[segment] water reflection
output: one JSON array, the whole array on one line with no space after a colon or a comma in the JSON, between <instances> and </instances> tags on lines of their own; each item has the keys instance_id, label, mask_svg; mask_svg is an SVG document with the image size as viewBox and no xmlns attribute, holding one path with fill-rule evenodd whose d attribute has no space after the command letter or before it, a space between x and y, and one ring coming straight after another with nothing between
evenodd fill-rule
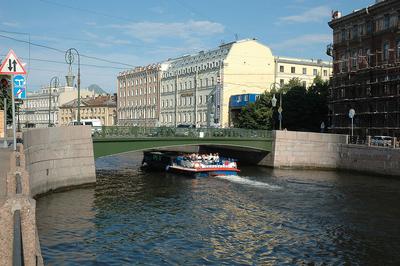
<instances>
[{"instance_id":1,"label":"water reflection","mask_svg":"<svg viewBox=\"0 0 400 266\"><path fill-rule=\"evenodd\" d=\"M111 169L116 160L99 172L96 188L83 189L49 195L39 200L37 213L40 238L46 263L74 265L83 264L128 265L135 264L160 265L227 264L231 265L332 264L379 265L400 263L400 256L396 253L400 246L400 210L398 206L400 184L398 180L335 172L274 170L254 167L244 168L242 172L245 180L224 178L186 179L178 176L155 173L142 173L125 165L116 171Z\"/></svg>"}]
</instances>

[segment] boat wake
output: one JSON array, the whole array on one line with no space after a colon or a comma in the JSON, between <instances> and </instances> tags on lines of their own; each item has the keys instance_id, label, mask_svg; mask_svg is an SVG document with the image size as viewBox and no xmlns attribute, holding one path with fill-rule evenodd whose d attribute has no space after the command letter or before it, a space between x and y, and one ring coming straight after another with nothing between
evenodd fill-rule
<instances>
[{"instance_id":1,"label":"boat wake","mask_svg":"<svg viewBox=\"0 0 400 266\"><path fill-rule=\"evenodd\" d=\"M272 190L276 190L281 189L281 187L276 185L272 185L267 183L251 180L245 177L236 176L232 175L228 175L226 176L216 176L216 178L222 179L235 183L251 186L263 188L267 188Z\"/></svg>"}]
</instances>

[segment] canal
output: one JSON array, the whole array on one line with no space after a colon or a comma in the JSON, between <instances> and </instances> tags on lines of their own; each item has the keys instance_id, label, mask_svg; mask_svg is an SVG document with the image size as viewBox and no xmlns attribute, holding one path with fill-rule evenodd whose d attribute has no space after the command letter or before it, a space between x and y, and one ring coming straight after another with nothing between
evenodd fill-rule
<instances>
[{"instance_id":1,"label":"canal","mask_svg":"<svg viewBox=\"0 0 400 266\"><path fill-rule=\"evenodd\" d=\"M138 161L116 157L97 162L98 172L96 187L78 189L48 195L38 199L37 208L38 228L44 260L47 265L130 265L134 264L151 265L291 265L295 264L320 265L400 265L400 180L338 172L277 170L255 167L244 167L240 177L192 179L161 173L143 173L137 169Z\"/></svg>"}]
</instances>

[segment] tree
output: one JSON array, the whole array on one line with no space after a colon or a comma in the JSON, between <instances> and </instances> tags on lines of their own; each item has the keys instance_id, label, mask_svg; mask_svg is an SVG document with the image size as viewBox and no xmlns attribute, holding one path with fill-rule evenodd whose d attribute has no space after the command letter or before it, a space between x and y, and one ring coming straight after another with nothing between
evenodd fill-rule
<instances>
[{"instance_id":1,"label":"tree","mask_svg":"<svg viewBox=\"0 0 400 266\"><path fill-rule=\"evenodd\" d=\"M306 131L312 131L316 132L320 131L321 122L327 123L327 119L328 109L327 102L329 82L323 80L317 76L314 81L312 86L307 89L302 85L300 80L296 78L292 79L284 86L280 92L273 91L262 94L256 102L246 107L244 107L234 123L235 127L254 129L272 129L273 123L278 124L277 110L273 110L271 102L272 94L283 93L282 98L283 108L282 117L283 127L289 130ZM281 104L278 99L277 108Z\"/></svg>"},{"instance_id":2,"label":"tree","mask_svg":"<svg viewBox=\"0 0 400 266\"><path fill-rule=\"evenodd\" d=\"M242 108L241 112L234 123L235 127L241 128L256 129L268 129L268 130L272 128L272 117L271 94L267 92L259 96L255 103L252 103L247 106Z\"/></svg>"},{"instance_id":3,"label":"tree","mask_svg":"<svg viewBox=\"0 0 400 266\"><path fill-rule=\"evenodd\" d=\"M0 110L4 110L4 97L7 97L7 124L11 124L12 122L12 100L11 89L8 83L7 85L6 82L10 83L10 80L4 76L0 76Z\"/></svg>"}]
</instances>

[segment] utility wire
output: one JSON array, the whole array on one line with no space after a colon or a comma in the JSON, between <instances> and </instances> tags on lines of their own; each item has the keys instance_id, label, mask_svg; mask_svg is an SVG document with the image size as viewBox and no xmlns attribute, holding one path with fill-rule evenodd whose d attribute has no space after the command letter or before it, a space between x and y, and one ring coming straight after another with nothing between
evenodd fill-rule
<instances>
[{"instance_id":1,"label":"utility wire","mask_svg":"<svg viewBox=\"0 0 400 266\"><path fill-rule=\"evenodd\" d=\"M65 53L67 51L56 48L45 45L37 44L38 43L33 43L29 41L19 39L4 35L0 34L0 37L23 43L27 43L33 46L40 47L42 48L51 50L65 54ZM100 58L92 56L84 55L85 54L80 54L80 56L86 58L101 61L113 64L122 65L124 65L130 67L136 67L136 66L128 64Z\"/></svg>"},{"instance_id":2,"label":"utility wire","mask_svg":"<svg viewBox=\"0 0 400 266\"><path fill-rule=\"evenodd\" d=\"M132 20L130 18L124 17L115 16L104 13L98 12L90 9L86 9L72 6L56 2L47 0L38 0L38 1L49 4L62 7L87 13L96 14L94 15L102 16L107 18L111 18L119 20L128 21L132 22Z\"/></svg>"},{"instance_id":3,"label":"utility wire","mask_svg":"<svg viewBox=\"0 0 400 266\"><path fill-rule=\"evenodd\" d=\"M95 67L98 68L114 69L121 70L127 70L127 68L121 67L106 66L102 65L86 64L81 64L81 66ZM61 64L67 64L66 62L60 61L51 60L45 59L35 58L31 58L32 61L46 62L50 63ZM6 56L6 54L0 54L1 58L2 57ZM77 63L73 63L73 65L77 65ZM19 57L22 59L24 59L24 57Z\"/></svg>"}]
</instances>

